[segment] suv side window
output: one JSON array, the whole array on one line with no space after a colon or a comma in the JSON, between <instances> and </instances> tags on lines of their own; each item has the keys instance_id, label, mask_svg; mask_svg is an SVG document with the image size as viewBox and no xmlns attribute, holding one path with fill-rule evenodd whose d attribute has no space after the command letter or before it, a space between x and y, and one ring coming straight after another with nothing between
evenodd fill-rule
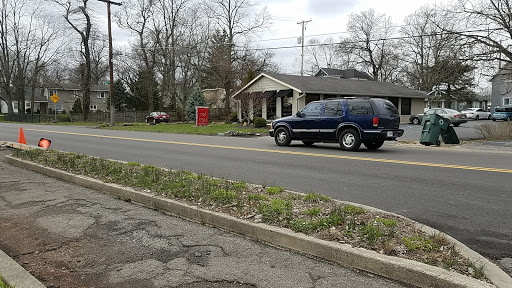
<instances>
[{"instance_id":1,"label":"suv side window","mask_svg":"<svg viewBox=\"0 0 512 288\"><path fill-rule=\"evenodd\" d=\"M349 113L353 115L370 115L374 114L373 111L372 107L369 100L365 99L347 99L347 104L349 109Z\"/></svg>"},{"instance_id":2,"label":"suv side window","mask_svg":"<svg viewBox=\"0 0 512 288\"><path fill-rule=\"evenodd\" d=\"M324 114L325 117L341 116L342 114L342 107L340 101L327 101L325 105Z\"/></svg>"},{"instance_id":3,"label":"suv side window","mask_svg":"<svg viewBox=\"0 0 512 288\"><path fill-rule=\"evenodd\" d=\"M309 117L320 116L321 112L322 102L310 102L306 107L305 106L301 112L307 117Z\"/></svg>"}]
</instances>

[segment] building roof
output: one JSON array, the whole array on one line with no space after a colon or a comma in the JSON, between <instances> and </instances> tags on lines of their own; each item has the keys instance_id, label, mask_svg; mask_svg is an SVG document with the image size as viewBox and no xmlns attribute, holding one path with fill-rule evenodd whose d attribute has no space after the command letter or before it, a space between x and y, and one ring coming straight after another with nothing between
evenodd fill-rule
<instances>
[{"instance_id":1,"label":"building roof","mask_svg":"<svg viewBox=\"0 0 512 288\"><path fill-rule=\"evenodd\" d=\"M44 92L42 88L35 88L34 95L34 102L48 102L48 99L44 96ZM25 93L24 97L25 101L31 101L32 93L32 88L30 87L25 87ZM5 89L0 89L0 93L3 94L7 93L3 90ZM16 96L17 95L14 95L14 99L11 100L16 101L17 101ZM13 91L14 93L16 92L14 91Z\"/></svg>"},{"instance_id":2,"label":"building roof","mask_svg":"<svg viewBox=\"0 0 512 288\"><path fill-rule=\"evenodd\" d=\"M414 90L401 86L386 82L372 81L363 81L351 79L344 79L329 77L321 77L301 76L277 74L263 74L259 75L231 97L235 97L261 78L266 77L283 85L301 94L305 93L330 95L339 96L358 96L381 97L398 97L425 98L429 97L426 93Z\"/></svg>"},{"instance_id":3,"label":"building roof","mask_svg":"<svg viewBox=\"0 0 512 288\"><path fill-rule=\"evenodd\" d=\"M320 68L320 69L315 76L316 77L327 77L325 76L332 77L336 77L348 79L354 78L361 79L370 80L374 80L374 78L370 75L368 73L359 71L355 69L349 69L341 70L343 69L324 68Z\"/></svg>"},{"instance_id":4,"label":"building roof","mask_svg":"<svg viewBox=\"0 0 512 288\"><path fill-rule=\"evenodd\" d=\"M82 89L80 85L79 84L71 83L58 83L50 82L45 84L45 88L50 89L62 90L71 91L81 91ZM110 86L109 85L105 85L91 84L91 88L90 86L91 91L104 91L108 92L110 90Z\"/></svg>"}]
</instances>

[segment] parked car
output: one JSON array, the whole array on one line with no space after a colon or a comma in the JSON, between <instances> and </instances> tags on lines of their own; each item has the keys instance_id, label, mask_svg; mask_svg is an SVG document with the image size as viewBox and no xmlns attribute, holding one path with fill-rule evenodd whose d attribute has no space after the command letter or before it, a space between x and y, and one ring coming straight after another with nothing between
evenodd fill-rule
<instances>
[{"instance_id":1,"label":"parked car","mask_svg":"<svg viewBox=\"0 0 512 288\"><path fill-rule=\"evenodd\" d=\"M153 123L157 124L161 122L164 122L169 123L170 121L170 117L167 113L163 112L151 112L146 118L146 123Z\"/></svg>"},{"instance_id":2,"label":"parked car","mask_svg":"<svg viewBox=\"0 0 512 288\"><path fill-rule=\"evenodd\" d=\"M498 106L494 108L494 112L492 115L492 119L493 121L500 120L508 121L512 120L512 106Z\"/></svg>"},{"instance_id":3,"label":"parked car","mask_svg":"<svg viewBox=\"0 0 512 288\"><path fill-rule=\"evenodd\" d=\"M489 119L489 121L492 117L492 113L488 112L481 108L468 108L460 112L466 114L466 117L469 119L479 120L480 119Z\"/></svg>"},{"instance_id":4,"label":"parked car","mask_svg":"<svg viewBox=\"0 0 512 288\"><path fill-rule=\"evenodd\" d=\"M339 98L311 102L295 115L274 120L270 125L269 134L275 139L275 143L279 146L288 146L292 140L301 140L307 147L317 142L338 142L343 150L357 151L362 143L369 149L379 149L386 140L394 140L403 135L403 130L399 129L400 117L396 108L390 101L378 98Z\"/></svg>"},{"instance_id":5,"label":"parked car","mask_svg":"<svg viewBox=\"0 0 512 288\"><path fill-rule=\"evenodd\" d=\"M409 119L410 122L416 125L421 124L424 115L437 114L445 118L449 119L451 124L453 124L453 126L457 127L461 124L467 122L467 118L465 114L462 113L452 109L442 108L434 108L436 109L431 109L422 114L419 114L411 115Z\"/></svg>"}]
</instances>

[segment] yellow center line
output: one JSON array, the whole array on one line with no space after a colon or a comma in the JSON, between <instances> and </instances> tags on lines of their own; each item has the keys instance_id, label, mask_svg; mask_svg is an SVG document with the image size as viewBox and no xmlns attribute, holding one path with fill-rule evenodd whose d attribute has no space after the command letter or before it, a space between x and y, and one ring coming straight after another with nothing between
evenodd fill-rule
<instances>
[{"instance_id":1,"label":"yellow center line","mask_svg":"<svg viewBox=\"0 0 512 288\"><path fill-rule=\"evenodd\" d=\"M31 131L51 133L72 135L114 139L127 140L145 142L161 143L192 146L208 147L215 148L238 150L263 152L285 154L308 156L317 157L343 159L365 161L384 163L388 163L419 166L434 167L457 169L481 171L493 172L510 173L512 174L512 169L506 169L483 167L446 164L442 164L422 162L399 160L385 159L361 157L354 156L336 155L303 152L287 151L264 149L229 146L208 144L191 143L183 142L160 140L146 139L123 137L79 133L32 129L25 129Z\"/></svg>"}]
</instances>

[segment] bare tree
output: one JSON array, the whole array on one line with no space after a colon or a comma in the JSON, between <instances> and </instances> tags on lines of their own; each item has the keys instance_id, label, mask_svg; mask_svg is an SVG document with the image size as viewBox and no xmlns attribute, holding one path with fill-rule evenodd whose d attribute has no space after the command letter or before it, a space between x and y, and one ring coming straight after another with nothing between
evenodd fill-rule
<instances>
[{"instance_id":1,"label":"bare tree","mask_svg":"<svg viewBox=\"0 0 512 288\"><path fill-rule=\"evenodd\" d=\"M6 92L4 93L0 93L0 97L7 103L8 109L8 114L11 118L14 114L12 103L14 98L12 84L15 71L15 61L13 61L14 56L14 52L12 49L12 40L10 28L11 28L10 22L13 13L17 13L16 8L10 0L2 0L0 10L0 47L1 51L0 60L0 71L1 75L0 82L0 88Z\"/></svg>"},{"instance_id":2,"label":"bare tree","mask_svg":"<svg viewBox=\"0 0 512 288\"><path fill-rule=\"evenodd\" d=\"M208 10L211 18L216 20L218 29L227 33L227 45L228 55L227 72L228 78L223 87L227 94L225 107L228 114L231 110L230 97L232 93L234 75L232 66L235 59L234 48L238 45L237 38L250 36L249 34L257 32L262 29L267 28L270 23L270 16L265 8L259 11L251 17L249 13L255 9L256 4L248 0L212 0L208 2Z\"/></svg>"},{"instance_id":3,"label":"bare tree","mask_svg":"<svg viewBox=\"0 0 512 288\"><path fill-rule=\"evenodd\" d=\"M141 59L143 66L141 69L146 71L142 74L147 76L146 83L146 88L149 96L148 103L148 109L150 112L154 110L155 105L154 100L154 92L157 88L152 86L155 78L156 54L155 38L159 35L160 31L152 31L150 26L153 19L153 15L155 11L155 0L135 0L124 4L121 10L116 13L115 16L116 21L120 27L126 28L136 35L137 41L132 50L135 51L134 55L138 55Z\"/></svg>"},{"instance_id":4,"label":"bare tree","mask_svg":"<svg viewBox=\"0 0 512 288\"><path fill-rule=\"evenodd\" d=\"M391 56L393 51L393 46L390 39L393 31L393 27L391 22L391 18L383 14L378 14L372 9L356 14L350 14L347 26L350 36L345 42L349 50L358 57L358 63L367 69L376 80L384 80L381 73L386 63L386 58Z\"/></svg>"},{"instance_id":5,"label":"bare tree","mask_svg":"<svg viewBox=\"0 0 512 288\"><path fill-rule=\"evenodd\" d=\"M322 42L318 39L314 38L309 40L305 50L305 64L311 69L310 73L314 74L321 68L326 68L347 69L351 67L353 63L352 59L353 55L341 49L343 44L335 43L335 41L331 36Z\"/></svg>"},{"instance_id":6,"label":"bare tree","mask_svg":"<svg viewBox=\"0 0 512 288\"><path fill-rule=\"evenodd\" d=\"M60 6L63 11L63 16L66 21L76 33L80 36L81 44L80 54L84 62L83 65L83 74L81 78L81 85L83 92L83 120L87 121L90 110L90 91L92 75L91 70L91 63L92 63L90 46L92 26L92 22L88 5L89 0L52 0Z\"/></svg>"}]
</instances>

